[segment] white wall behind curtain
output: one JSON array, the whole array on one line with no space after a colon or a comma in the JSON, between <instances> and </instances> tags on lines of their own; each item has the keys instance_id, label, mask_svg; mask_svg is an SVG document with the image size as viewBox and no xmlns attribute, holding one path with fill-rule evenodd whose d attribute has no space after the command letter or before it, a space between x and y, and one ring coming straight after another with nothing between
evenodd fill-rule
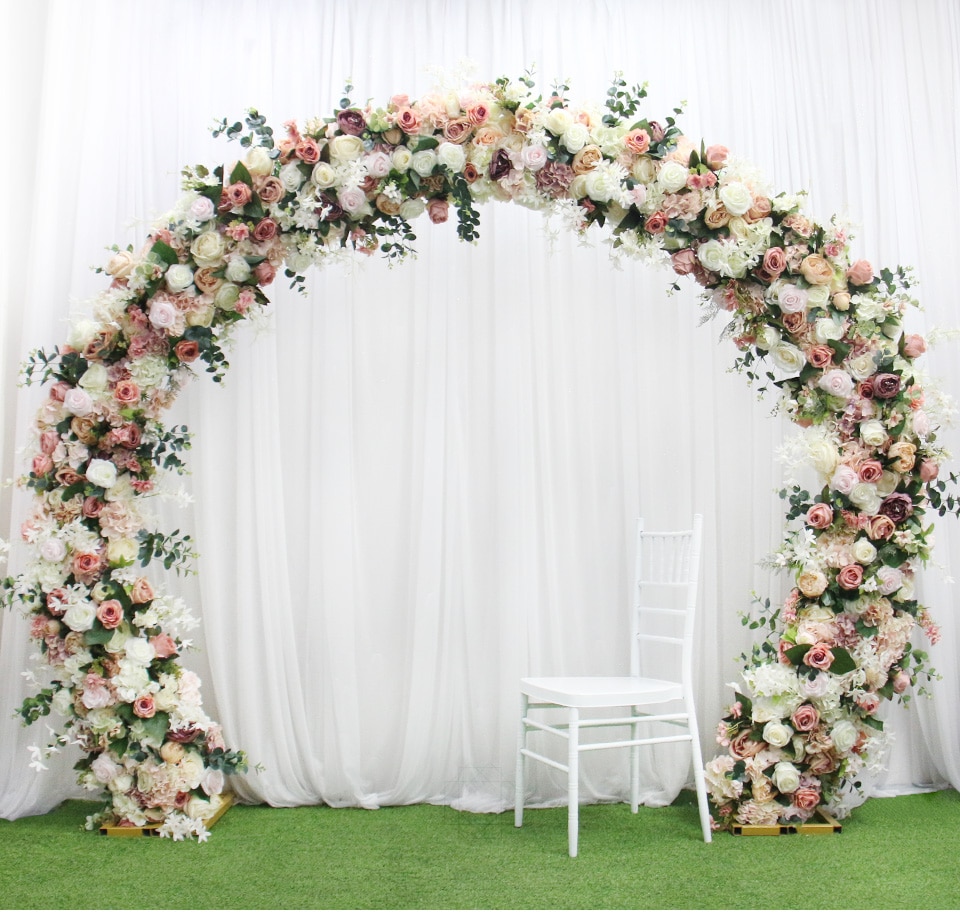
<instances>
[{"instance_id":1,"label":"white wall behind curtain","mask_svg":"<svg viewBox=\"0 0 960 918\"><path fill-rule=\"evenodd\" d=\"M788 431L728 368L736 354L716 324L699 328L696 290L666 297L670 276L631 265L615 271L603 249L545 237L540 218L514 207L487 206L477 248L458 243L453 226L418 225L420 259L393 271L379 260L311 276L305 299L274 284L274 327L240 335L225 386L195 382L173 411L196 435L188 486L198 500L189 511L162 510L165 525L193 531L201 552L199 577L174 585L204 618L199 652L185 662L204 677L206 707L264 770L237 783L244 799L278 804L384 805L428 800L480 810L510 805L518 679L522 674L623 670L634 517L661 527L684 524L697 509L708 519L698 663L701 725L707 752L748 636L738 623L752 591L781 593L755 562L779 543L782 516L773 493L782 479L773 451ZM165 5L47 0L18 11L2 92L13 126L3 147L9 207L3 226L0 476L13 477L40 393L15 388L17 363L30 348L62 341L68 312L99 289L106 245L140 244L151 220L175 202L181 165L233 158L240 149L209 138L210 120L256 107L273 123L332 113L350 76L356 101L425 93L436 81L431 66L453 71L469 59L480 79L519 74L534 63L541 88L569 76L574 97L601 101L614 70L651 85L646 114L661 118L686 99L681 125L689 136L722 143L763 169L778 191L808 189L814 218L846 213L862 224L854 252L878 265L915 265L926 312L911 318L915 331L956 324L951 223L960 203L956 162L960 17L952 0L580 2L349 2L169 0ZM935 569L923 578L922 591L943 624L935 702L890 715L899 736L885 787L959 781L956 593ZM76 793L68 760L36 776L25 748L46 734L0 716L0 816L39 812ZM8 713L26 693L20 673L30 667L26 622L8 614L0 624L0 709ZM584 765L589 797L610 800L625 791L614 755ZM666 754L649 774L650 802L669 800L686 775ZM955 344L931 353L926 363L947 389L960 393ZM8 490L0 493L0 530L16 532L27 502ZM940 525L938 562L955 570L960 562L956 523ZM542 802L560 795L554 778L537 775L533 791Z\"/></svg>"}]
</instances>

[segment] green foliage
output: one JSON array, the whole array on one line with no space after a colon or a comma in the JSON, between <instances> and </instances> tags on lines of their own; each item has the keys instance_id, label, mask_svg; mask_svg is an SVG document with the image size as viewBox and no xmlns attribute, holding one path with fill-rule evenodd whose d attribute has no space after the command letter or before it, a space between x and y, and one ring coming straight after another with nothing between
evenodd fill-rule
<instances>
[{"instance_id":1,"label":"green foliage","mask_svg":"<svg viewBox=\"0 0 960 918\"><path fill-rule=\"evenodd\" d=\"M192 572L189 566L198 555L192 546L192 538L189 534L181 535L178 528L168 535L160 532L149 532L142 529L138 535L140 546L138 558L141 564L145 566L155 559L161 560L165 569L176 568L178 572Z\"/></svg>"}]
</instances>

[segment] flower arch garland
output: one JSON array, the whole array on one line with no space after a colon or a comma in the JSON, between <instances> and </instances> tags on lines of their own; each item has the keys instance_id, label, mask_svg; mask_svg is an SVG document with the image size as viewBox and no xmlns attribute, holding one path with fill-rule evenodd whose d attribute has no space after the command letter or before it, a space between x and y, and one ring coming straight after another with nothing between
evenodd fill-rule
<instances>
[{"instance_id":1,"label":"flower arch garland","mask_svg":"<svg viewBox=\"0 0 960 918\"><path fill-rule=\"evenodd\" d=\"M33 511L20 530L31 554L23 572L3 580L3 602L25 610L51 679L19 709L26 723L55 711L67 716L63 732L47 750L33 750L39 768L44 752L72 742L80 746L79 783L102 791L106 806L87 827L107 818L130 826L162 821L165 835L207 837L202 819L219 806L225 775L247 769L246 754L230 750L202 708L198 679L178 662L193 618L178 598L159 594L145 566L184 569L193 557L189 537L154 531L144 498L156 491L162 470L180 471L189 433L160 420L198 364L219 381L228 365L222 348L230 330L269 302L262 290L281 272L302 290L305 270L351 250L403 259L414 237L410 222L424 213L439 224L455 209L459 237L476 241L479 202L498 199L558 214L580 233L606 225L616 256L668 258L676 274L700 283L708 310L729 312L728 332L741 352L736 364L748 377L780 388L780 410L815 434L803 440L806 456L823 478L820 494L787 488L786 537L774 564L793 573L795 584L779 608L764 600L751 623L768 635L744 659L743 682L717 732L722 752L706 766L719 824L805 821L822 801L838 810L860 767L875 760L883 733L877 707L931 672L910 638L918 622L933 641L937 628L913 595L914 574L928 557L932 528L925 513L955 508L939 476L936 405L927 405L914 365L926 342L903 332L902 318L910 303L908 275L849 260L849 234L841 225L820 226L801 213L802 196L770 193L750 166L733 163L722 145L694 147L669 117L662 124L636 114L646 90L616 77L602 106L573 106L559 85L544 99L528 76L410 99L395 95L385 107L355 106L346 95L333 117L288 125L280 141L257 111L214 131L240 143L246 153L228 169L185 168L183 197L139 251L116 249L104 270L112 279L91 316L74 324L67 343L52 354L37 349L26 362L25 377L51 383L35 422L32 464L20 484L35 491Z\"/></svg>"}]
</instances>

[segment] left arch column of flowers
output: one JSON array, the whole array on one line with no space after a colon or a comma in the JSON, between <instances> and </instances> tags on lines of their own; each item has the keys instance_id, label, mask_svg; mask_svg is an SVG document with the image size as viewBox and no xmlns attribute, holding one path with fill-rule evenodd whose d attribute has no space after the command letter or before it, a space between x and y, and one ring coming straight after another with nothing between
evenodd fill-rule
<instances>
[{"instance_id":1,"label":"left arch column of flowers","mask_svg":"<svg viewBox=\"0 0 960 918\"><path fill-rule=\"evenodd\" d=\"M198 679L179 663L193 618L178 598L159 594L154 568L187 568L194 554L188 537L156 531L148 501L166 489L161 471L181 471L188 431L163 426L162 415L200 365L218 382L228 367L224 349L232 328L268 305L263 289L280 273L302 290L307 269L355 251L399 260L412 252L412 221L422 214L442 224L454 209L461 239L478 239L478 203L498 199L553 213L578 233L606 226L615 257L662 258L703 286L708 309L730 313L728 332L742 352L737 365L751 381L763 381L759 360L773 363L766 377L782 391L781 409L816 432L806 446L826 485L819 495L789 491L788 534L777 563L795 572L796 586L778 609L766 602L759 623L771 633L745 661L744 682L718 733L725 750L707 768L720 822L803 821L822 800L836 802L878 743L880 699L905 692L926 664L908 638L917 620L935 637L935 627L912 596L912 578L928 552L927 508L954 509L940 479L935 415L928 411L913 366L925 342L902 331L908 277L849 259L849 236L841 226L820 227L802 214L800 197L769 192L749 165L732 163L725 147L695 147L668 117L662 124L636 114L645 91L616 77L603 105L572 105L560 85L544 98L528 76L410 99L395 95L385 107L354 106L347 97L332 117L288 125L280 140L257 112L215 130L246 150L228 169L185 168L183 197L139 251L115 249L105 269L112 283L56 353L33 352L26 376L51 384L36 421L31 468L20 482L37 496L21 532L30 552L24 571L4 579L4 602L26 610L50 678L19 710L27 723L56 709L68 719L55 744L80 744L79 782L103 792L105 808L96 818L137 825L159 821L167 835L207 837L201 819L218 805L224 775L246 769L246 755L229 749L201 706Z\"/></svg>"}]
</instances>

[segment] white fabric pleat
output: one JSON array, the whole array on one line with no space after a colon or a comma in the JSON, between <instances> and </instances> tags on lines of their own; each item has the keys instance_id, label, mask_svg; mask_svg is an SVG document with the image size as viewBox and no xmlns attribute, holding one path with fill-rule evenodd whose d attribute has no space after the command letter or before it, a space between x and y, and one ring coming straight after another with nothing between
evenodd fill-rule
<instances>
[{"instance_id":1,"label":"white fabric pleat","mask_svg":"<svg viewBox=\"0 0 960 918\"><path fill-rule=\"evenodd\" d=\"M171 582L204 620L187 664L203 677L206 708L223 723L228 740L264 767L235 782L244 800L278 805L376 806L431 801L478 811L511 806L519 679L521 675L626 671L634 519L641 514L654 526L681 525L699 510L707 517L697 669L700 726L706 754L751 636L738 622L754 591L780 599L785 586L756 563L781 541L777 447L790 431L728 368L737 354L720 336L723 318L701 327L693 285L667 296L673 275L630 263L617 271L602 245L546 236L540 217L510 206L486 205L476 248L458 242L453 225L417 224L419 260L393 270L376 258L310 275L305 298L274 283L272 328L240 331L223 388L199 379L181 397L169 420L192 427L191 508L161 507L163 525L192 532L200 549L199 576ZM18 62L4 61L3 109L16 127L2 149L11 208L1 227L0 478L13 477L40 393L16 388L16 366L30 348L62 342L69 310L99 290L106 245L140 245L150 221L175 203L181 166L230 160L241 151L209 137L210 121L256 106L279 132L284 120L331 114L349 77L356 102L425 93L442 72L490 79L535 67L540 87L569 78L572 97L601 102L614 70L651 87L644 113L662 118L685 99L681 125L692 138L723 144L760 168L778 191L809 190L811 216L848 215L862 224L854 250L877 265L914 265L925 310L909 318L916 332L955 324L952 235L960 198L957 162L960 16L952 0L716 0L462 3L439 0L171 0L162 7L116 1L23 3L13 22ZM897 737L887 776L872 780L874 793L960 782L956 600L953 586L935 566L922 577L922 594L944 626L933 699L891 717ZM67 752L39 775L29 769L27 748L48 734L0 715L0 817L41 812L76 793ZM8 614L0 623L0 713L10 712L27 692L21 673L31 667L27 622ZM645 801L667 803L687 778L687 762L664 748L644 762ZM621 799L626 791L622 754L584 757L584 800ZM925 361L946 390L960 392L955 345L945 344ZM947 570L960 562L957 523L939 525L936 561ZM28 502L0 490L0 531L16 533ZM533 768L530 786L537 803L563 798L562 782Z\"/></svg>"}]
</instances>

